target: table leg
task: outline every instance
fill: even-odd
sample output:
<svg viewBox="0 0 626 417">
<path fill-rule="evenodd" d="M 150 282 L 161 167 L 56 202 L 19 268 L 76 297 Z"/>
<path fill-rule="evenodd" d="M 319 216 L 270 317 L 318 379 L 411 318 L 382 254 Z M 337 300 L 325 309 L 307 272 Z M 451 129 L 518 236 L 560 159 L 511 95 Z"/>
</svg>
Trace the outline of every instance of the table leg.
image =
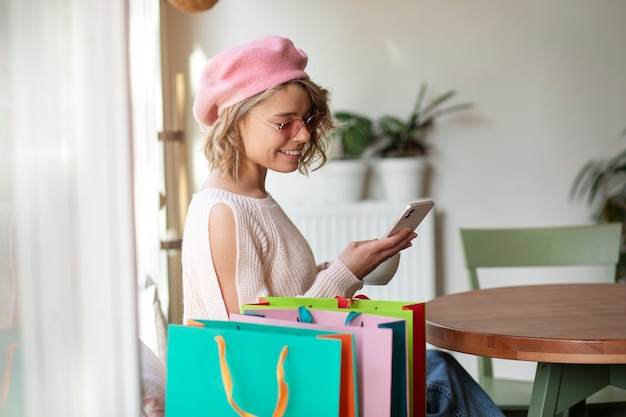
<svg viewBox="0 0 626 417">
<path fill-rule="evenodd" d="M 594 364 L 562 364 L 538 363 L 529 409 L 528 417 L 553 417 L 572 407 L 584 413 L 584 400 L 601 389 L 609 385 L 614 385 L 626 389 L 626 365 Z"/>
<path fill-rule="evenodd" d="M 618 365 L 611 365 L 611 385 L 621 388 L 626 390 L 626 365 L 622 364 Z"/>
<path fill-rule="evenodd" d="M 560 389 L 563 370 L 563 364 L 538 363 L 528 412 L 528 417 L 555 417 L 558 395 Z"/>
</svg>

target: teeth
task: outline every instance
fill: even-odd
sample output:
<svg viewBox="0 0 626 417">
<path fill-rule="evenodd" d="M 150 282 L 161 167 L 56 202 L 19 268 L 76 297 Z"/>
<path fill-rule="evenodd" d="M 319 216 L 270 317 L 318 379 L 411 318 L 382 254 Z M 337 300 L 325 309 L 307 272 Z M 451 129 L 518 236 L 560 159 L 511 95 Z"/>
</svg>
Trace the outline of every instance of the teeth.
<svg viewBox="0 0 626 417">
<path fill-rule="evenodd" d="M 281 152 L 289 155 L 296 156 L 300 155 L 302 153 L 298 150 L 282 150 Z"/>
</svg>

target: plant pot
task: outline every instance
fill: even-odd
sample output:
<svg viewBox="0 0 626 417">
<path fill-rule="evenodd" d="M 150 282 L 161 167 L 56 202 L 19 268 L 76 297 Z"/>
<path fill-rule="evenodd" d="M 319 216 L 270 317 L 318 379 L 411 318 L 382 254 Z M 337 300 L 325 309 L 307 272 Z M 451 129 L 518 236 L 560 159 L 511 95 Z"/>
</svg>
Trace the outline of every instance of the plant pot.
<svg viewBox="0 0 626 417">
<path fill-rule="evenodd" d="M 382 158 L 372 160 L 372 166 L 373 174 L 379 181 L 380 188 L 382 189 L 383 198 L 390 201 L 410 202 L 422 196 L 426 159 L 422 156 Z"/>
<path fill-rule="evenodd" d="M 319 171 L 322 177 L 323 191 L 323 199 L 325 203 L 332 204 L 339 204 L 359 201 L 364 198 L 365 185 L 367 176 L 368 166 L 367 161 L 360 159 L 350 159 L 346 160 L 329 160 Z"/>
</svg>

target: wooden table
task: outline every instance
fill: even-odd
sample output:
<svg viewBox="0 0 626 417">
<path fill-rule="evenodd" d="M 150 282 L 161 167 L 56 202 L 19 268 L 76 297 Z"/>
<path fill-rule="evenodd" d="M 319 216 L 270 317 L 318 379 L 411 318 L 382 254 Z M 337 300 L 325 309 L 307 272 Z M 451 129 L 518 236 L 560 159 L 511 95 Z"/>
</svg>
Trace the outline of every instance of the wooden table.
<svg viewBox="0 0 626 417">
<path fill-rule="evenodd" d="M 427 341 L 433 345 L 450 350 L 488 357 L 538 362 L 528 417 L 551 417 L 578 403 L 606 386 L 611 385 L 626 389 L 626 284 L 558 284 L 520 286 L 486 289 L 442 296 L 428 302 L 426 306 L 427 326 Z"/>
</svg>

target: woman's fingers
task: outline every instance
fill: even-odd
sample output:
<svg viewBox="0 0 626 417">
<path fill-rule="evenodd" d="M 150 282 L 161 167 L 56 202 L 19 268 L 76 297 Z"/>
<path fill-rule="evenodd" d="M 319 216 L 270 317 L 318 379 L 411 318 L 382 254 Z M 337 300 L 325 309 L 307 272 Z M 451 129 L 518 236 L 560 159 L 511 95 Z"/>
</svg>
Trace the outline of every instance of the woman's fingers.
<svg viewBox="0 0 626 417">
<path fill-rule="evenodd" d="M 350 243 L 339 256 L 342 261 L 357 277 L 362 278 L 371 272 L 381 263 L 405 249 L 412 246 L 411 242 L 417 235 L 416 233 L 407 228 L 391 236 L 381 239 L 376 239 L 354 242 Z"/>
</svg>

